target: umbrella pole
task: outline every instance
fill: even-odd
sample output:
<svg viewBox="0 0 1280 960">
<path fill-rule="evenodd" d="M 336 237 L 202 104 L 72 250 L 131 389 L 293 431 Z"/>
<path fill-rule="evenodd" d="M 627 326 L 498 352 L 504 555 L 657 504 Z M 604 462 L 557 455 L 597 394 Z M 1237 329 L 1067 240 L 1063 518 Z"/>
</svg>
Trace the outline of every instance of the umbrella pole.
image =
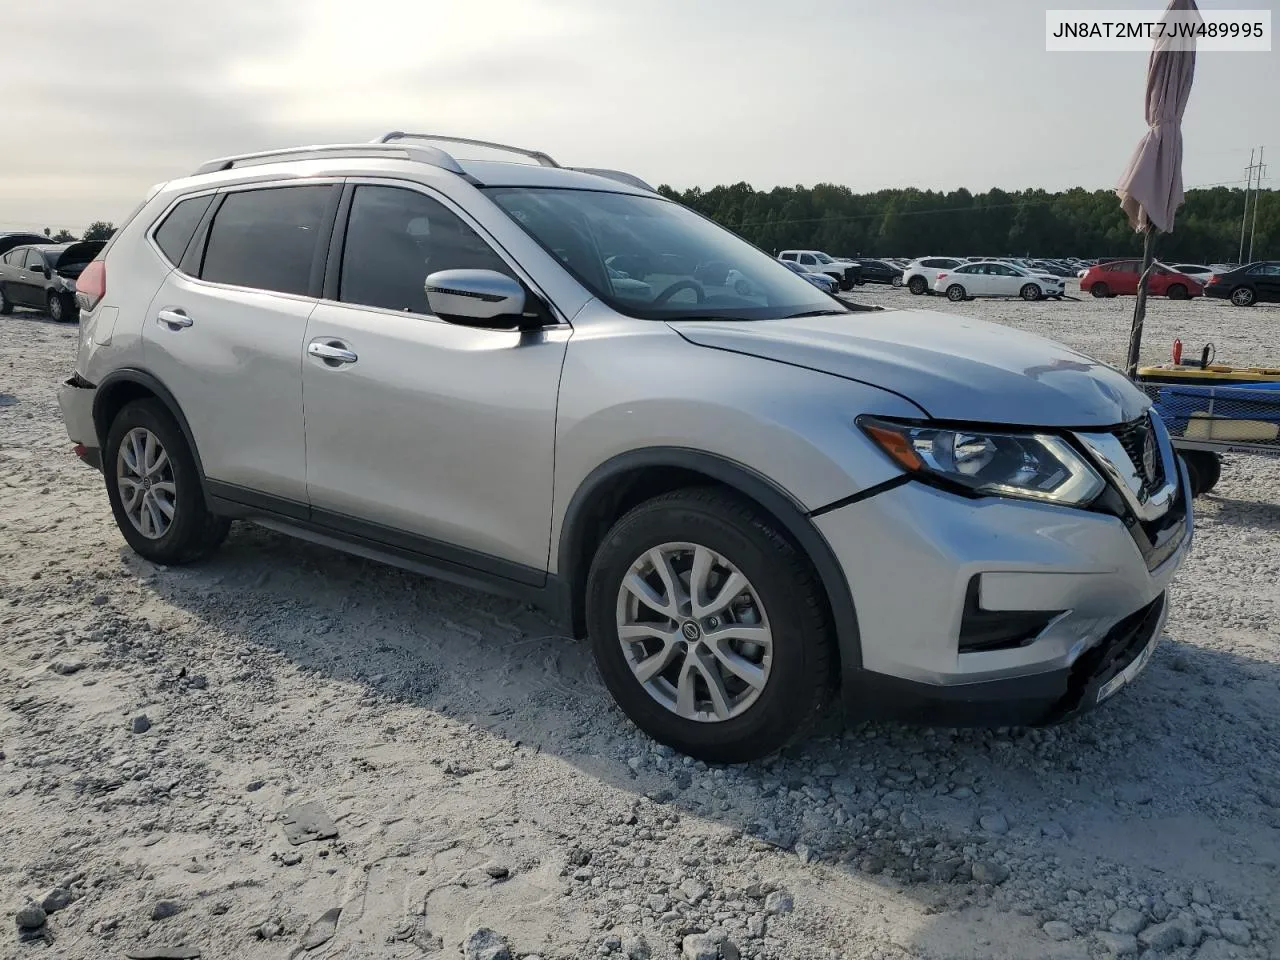
<svg viewBox="0 0 1280 960">
<path fill-rule="evenodd" d="M 1148 224 L 1144 233 L 1144 247 L 1142 267 L 1138 286 L 1130 337 L 1126 372 L 1131 379 L 1136 378 L 1144 322 L 1145 318 L 1149 278 L 1152 271 L 1154 259 L 1154 240 L 1155 228 Z"/>
</svg>

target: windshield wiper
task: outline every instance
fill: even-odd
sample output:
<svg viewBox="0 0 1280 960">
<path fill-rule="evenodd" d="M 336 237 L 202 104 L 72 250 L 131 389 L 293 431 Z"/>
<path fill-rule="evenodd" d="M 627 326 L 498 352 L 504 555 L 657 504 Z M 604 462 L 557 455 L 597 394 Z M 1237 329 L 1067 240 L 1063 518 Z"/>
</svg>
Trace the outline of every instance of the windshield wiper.
<svg viewBox="0 0 1280 960">
<path fill-rule="evenodd" d="M 845 309 L 821 309 L 791 314 L 780 319 L 791 319 L 812 317 L 830 315 L 840 315 L 851 311 Z"/>
</svg>

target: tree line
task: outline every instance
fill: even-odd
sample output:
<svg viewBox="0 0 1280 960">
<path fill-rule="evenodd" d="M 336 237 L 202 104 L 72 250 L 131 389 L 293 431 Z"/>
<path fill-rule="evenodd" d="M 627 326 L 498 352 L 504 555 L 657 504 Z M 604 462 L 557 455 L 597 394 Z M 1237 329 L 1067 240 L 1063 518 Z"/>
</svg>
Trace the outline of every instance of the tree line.
<svg viewBox="0 0 1280 960">
<path fill-rule="evenodd" d="M 78 240 L 89 241 L 106 241 L 115 233 L 114 223 L 102 221 L 95 221 L 87 228 L 82 236 L 78 237 L 70 231 L 64 228 L 54 232 L 48 227 L 44 228 L 43 233 L 54 243 L 63 243 L 74 242 Z"/>
<path fill-rule="evenodd" d="M 1093 258 L 1142 254 L 1142 237 L 1130 228 L 1113 190 L 1088 190 L 1078 187 L 1056 193 L 1038 189 L 973 193 L 964 188 L 948 192 L 907 188 L 859 194 L 839 185 L 777 187 L 764 192 L 744 183 L 678 191 L 664 184 L 659 192 L 720 223 L 770 253 L 789 248 L 816 249 L 838 256 L 921 256 L 933 254 Z M 1164 262 L 1235 262 L 1239 257 L 1244 190 L 1220 186 L 1187 191 L 1172 233 L 1157 237 L 1156 254 Z M 1280 192 L 1269 190 L 1260 192 L 1252 259 L 1280 258 Z M 1249 201 L 1248 227 L 1254 228 L 1253 199 Z M 1249 236 L 1246 232 L 1244 257 L 1248 257 Z"/>
</svg>

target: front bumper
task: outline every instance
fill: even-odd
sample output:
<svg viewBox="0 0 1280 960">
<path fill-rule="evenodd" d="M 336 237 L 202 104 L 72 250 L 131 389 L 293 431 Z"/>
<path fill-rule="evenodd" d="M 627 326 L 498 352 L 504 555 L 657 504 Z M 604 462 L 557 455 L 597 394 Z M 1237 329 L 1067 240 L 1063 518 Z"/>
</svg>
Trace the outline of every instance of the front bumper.
<svg viewBox="0 0 1280 960">
<path fill-rule="evenodd" d="M 1099 688 L 1138 657 L 1162 627 L 1167 613 L 1166 590 L 1191 544 L 1190 491 L 1182 475 L 1180 495 L 1172 509 L 1186 514 L 1181 526 L 1168 532 L 1176 540 L 1156 556 L 1160 563 L 1151 570 L 1134 536 L 1121 519 L 1100 513 L 1002 498 L 970 499 L 911 481 L 815 520 L 846 573 L 857 614 L 861 664 L 846 665 L 843 690 L 851 715 L 960 725 L 1046 723 L 1094 705 Z M 1023 644 L 962 653 L 960 639 L 968 592 L 976 581 L 983 611 L 1045 611 L 1047 625 Z"/>
<path fill-rule="evenodd" d="M 69 438 L 76 446 L 76 452 L 82 459 L 96 466 L 100 461 L 99 449 L 100 444 L 93 415 L 93 409 L 97 388 L 76 375 L 59 386 L 58 401 Z"/>
</svg>

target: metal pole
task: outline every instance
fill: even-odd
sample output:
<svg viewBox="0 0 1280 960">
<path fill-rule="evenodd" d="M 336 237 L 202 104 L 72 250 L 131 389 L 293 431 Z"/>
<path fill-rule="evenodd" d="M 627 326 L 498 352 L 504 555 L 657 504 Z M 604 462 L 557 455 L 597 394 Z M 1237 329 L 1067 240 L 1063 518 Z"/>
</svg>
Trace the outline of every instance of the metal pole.
<svg viewBox="0 0 1280 960">
<path fill-rule="evenodd" d="M 1139 281 L 1130 338 L 1127 365 L 1127 374 L 1132 379 L 1136 378 L 1145 315 L 1150 274 L 1153 270 L 1154 256 L 1154 240 L 1155 228 L 1148 222 L 1144 236 L 1144 246 L 1142 270 Z"/>
<path fill-rule="evenodd" d="M 1248 219 L 1249 193 L 1252 183 L 1255 149 L 1251 149 L 1251 153 L 1250 164 L 1247 169 L 1247 174 L 1246 187 L 1244 193 L 1245 203 L 1240 234 L 1240 240 L 1238 256 L 1238 263 L 1243 263 L 1246 226 Z"/>
<path fill-rule="evenodd" d="M 1260 147 L 1257 180 L 1254 195 L 1254 199 L 1253 220 L 1250 232 L 1249 253 L 1249 258 L 1248 262 L 1253 262 L 1253 254 L 1254 238 L 1256 231 L 1256 221 L 1258 208 L 1260 204 L 1260 190 L 1262 177 L 1265 169 L 1263 162 L 1265 147 Z"/>
</svg>

